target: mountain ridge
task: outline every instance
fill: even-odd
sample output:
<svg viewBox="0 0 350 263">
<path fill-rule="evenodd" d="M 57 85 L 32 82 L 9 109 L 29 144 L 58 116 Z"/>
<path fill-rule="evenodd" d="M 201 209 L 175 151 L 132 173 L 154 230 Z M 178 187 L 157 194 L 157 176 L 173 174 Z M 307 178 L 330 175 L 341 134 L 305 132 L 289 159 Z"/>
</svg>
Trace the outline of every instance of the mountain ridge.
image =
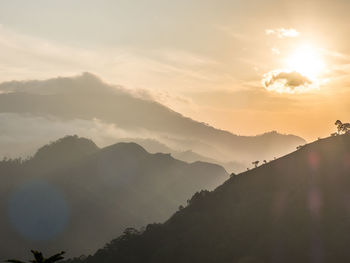
<svg viewBox="0 0 350 263">
<path fill-rule="evenodd" d="M 224 168 L 215 164 L 201 163 L 190 164 L 173 158 L 168 154 L 151 154 L 135 143 L 119 143 L 100 149 L 90 140 L 73 136 L 67 136 L 40 148 L 39 158 L 31 158 L 24 160 L 12 159 L 0 161 L 0 173 L 1 177 L 0 192 L 0 210 L 6 220 L 0 222 L 1 243 L 0 256 L 8 258 L 25 255 L 30 248 L 39 247 L 47 254 L 54 253 L 57 247 L 69 251 L 69 256 L 91 253 L 123 230 L 128 225 L 140 227 L 150 221 L 155 222 L 162 222 L 181 205 L 184 205 L 193 192 L 203 189 L 213 189 L 227 179 L 228 175 Z M 48 226 L 53 230 L 60 222 L 64 222 L 62 230 L 47 240 L 40 240 L 32 239 L 41 233 L 51 233 L 42 229 Z M 17 216 L 9 217 L 8 211 L 12 211 Z M 40 157 L 44 153 L 50 152 L 49 156 Z M 51 202 L 58 211 L 52 210 Z M 88 148 L 87 152 L 79 151 Z M 52 211 L 46 214 L 41 211 Z M 20 223 L 12 223 L 18 219 Z M 17 202 L 12 206 L 13 199 Z M 35 203 L 29 202 L 36 199 Z M 30 235 L 28 239 L 28 230 Z"/>
<path fill-rule="evenodd" d="M 76 260 L 68 261 L 72 263 L 119 262 L 123 263 L 194 262 L 222 263 L 235 262 L 300 262 L 304 263 L 317 262 L 347 262 L 350 258 L 347 248 L 350 238 L 347 234 L 350 227 L 350 217 L 348 188 L 350 184 L 349 170 L 350 166 L 350 135 L 343 135 L 318 140 L 305 146 L 294 152 L 251 170 L 232 177 L 212 192 L 205 191 L 197 192 L 189 201 L 189 205 L 177 212 L 163 224 L 149 224 L 143 232 L 129 231 L 109 243 L 95 254 L 82 261 Z"/>
<path fill-rule="evenodd" d="M 7 83 L 0 84 L 0 91 L 7 91 L 7 94 L 0 94 L 0 113 L 31 114 L 45 118 L 57 118 L 63 121 L 74 120 L 82 120 L 87 121 L 98 120 L 121 130 L 123 134 L 130 134 L 123 137 L 131 137 L 148 139 L 152 138 L 168 146 L 176 151 L 182 151 L 191 150 L 201 155 L 215 160 L 219 163 L 225 163 L 234 161 L 246 165 L 257 159 L 271 159 L 285 154 L 306 142 L 301 138 L 294 135 L 280 135 L 274 132 L 255 136 L 240 136 L 224 130 L 218 129 L 187 117 L 149 98 L 135 96 L 129 91 L 119 86 L 107 84 L 92 74 L 83 74 L 82 76 L 51 79 L 44 81 L 38 81 L 16 82 L 15 87 L 11 84 Z M 90 96 L 92 91 L 94 95 Z"/>
</svg>

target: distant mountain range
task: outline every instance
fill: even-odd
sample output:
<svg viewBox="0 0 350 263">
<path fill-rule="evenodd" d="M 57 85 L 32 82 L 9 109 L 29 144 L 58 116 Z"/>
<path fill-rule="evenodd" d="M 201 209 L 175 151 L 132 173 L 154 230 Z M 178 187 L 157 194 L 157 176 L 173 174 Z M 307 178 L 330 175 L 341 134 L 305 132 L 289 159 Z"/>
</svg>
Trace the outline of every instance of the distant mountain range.
<svg viewBox="0 0 350 263">
<path fill-rule="evenodd" d="M 228 171 L 233 172 L 242 171 L 248 168 L 244 164 L 237 161 L 233 161 L 229 162 L 219 161 L 215 159 L 201 155 L 191 150 L 181 151 L 177 151 L 172 149 L 166 145 L 157 141 L 153 139 L 149 139 L 127 138 L 117 140 L 120 142 L 135 142 L 143 147 L 148 151 L 152 153 L 170 153 L 175 158 L 189 163 L 199 161 L 204 162 L 215 163 L 220 165 L 224 167 Z"/>
<path fill-rule="evenodd" d="M 175 159 L 169 154 L 151 154 L 136 143 L 120 143 L 100 149 L 90 140 L 73 136 L 68 136 L 40 148 L 33 157 L 23 161 L 17 159 L 0 161 L 0 211 L 3 216 L 0 222 L 0 259 L 26 256 L 29 250 L 37 247 L 48 253 L 54 253 L 58 248 L 69 251 L 70 256 L 92 253 L 98 248 L 119 234 L 128 226 L 140 227 L 149 222 L 162 222 L 167 218 L 190 198 L 193 192 L 203 189 L 213 189 L 229 178 L 224 168 L 219 165 L 201 162 L 188 163 Z"/>
<path fill-rule="evenodd" d="M 163 224 L 150 224 L 143 230 L 127 229 L 122 236 L 112 241 L 94 255 L 83 259 L 70 260 L 69 263 L 108 263 L 112 262 L 125 263 L 179 263 L 223 263 L 234 262 L 241 263 L 280 262 L 289 263 L 336 262 L 350 262 L 350 253 L 348 249 L 350 238 L 349 232 L 350 228 L 350 135 L 345 135 L 322 139 L 307 145 L 288 155 L 231 178 L 213 192 L 203 191 L 194 194 L 188 206 L 178 211 Z"/>
<path fill-rule="evenodd" d="M 219 130 L 206 124 L 187 118 L 163 105 L 152 100 L 133 95 L 128 91 L 120 87 L 107 84 L 90 73 L 85 73 L 81 76 L 70 78 L 58 78 L 41 81 L 13 81 L 0 84 L 0 122 L 5 134 L 0 140 L 1 152 L 5 154 L 12 151 L 7 149 L 21 149 L 16 152 L 28 152 L 34 141 L 43 144 L 45 140 L 52 139 L 51 133 L 57 133 L 63 124 L 73 125 L 68 135 L 79 128 L 78 132 L 89 130 L 93 139 L 99 136 L 109 143 L 126 140 L 143 142 L 146 149 L 164 145 L 166 151 L 184 160 L 213 160 L 225 166 L 227 170 L 236 172 L 241 171 L 256 160 L 269 160 L 281 156 L 294 150 L 296 146 L 306 144 L 302 138 L 292 135 L 283 135 L 276 132 L 271 132 L 256 136 L 239 136 L 223 130 Z M 97 129 L 92 126 L 97 120 L 107 128 L 101 128 L 97 134 L 93 133 Z M 29 119 L 28 126 L 19 125 Z M 18 121 L 9 125 L 9 121 L 18 119 Z M 17 137 L 11 139 L 13 132 Z M 58 135 L 63 136 L 68 133 Z"/>
</svg>

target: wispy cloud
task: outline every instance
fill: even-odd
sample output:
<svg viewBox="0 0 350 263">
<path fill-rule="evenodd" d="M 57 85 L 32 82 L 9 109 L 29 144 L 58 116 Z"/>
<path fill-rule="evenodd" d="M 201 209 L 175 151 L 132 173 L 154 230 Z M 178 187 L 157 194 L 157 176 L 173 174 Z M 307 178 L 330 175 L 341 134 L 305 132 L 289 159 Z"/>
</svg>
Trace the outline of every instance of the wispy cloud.
<svg viewBox="0 0 350 263">
<path fill-rule="evenodd" d="M 266 35 L 274 35 L 278 37 L 279 38 L 297 37 L 301 34 L 298 31 L 292 28 L 287 29 L 285 28 L 279 28 L 277 29 L 266 29 L 265 32 Z"/>
<path fill-rule="evenodd" d="M 188 101 L 183 95 L 189 89 L 194 90 L 209 89 L 227 78 L 216 68 L 220 67 L 215 60 L 192 52 L 170 48 L 158 49 L 146 53 L 136 48 L 107 47 L 99 46 L 93 48 L 81 46 L 74 46 L 18 33 L 10 28 L 1 25 L 0 30 L 0 82 L 13 80 L 44 79 L 60 76 L 78 75 L 82 72 L 93 72 L 108 82 L 117 84 L 132 90 L 147 90 L 151 97 L 175 110 L 181 110 L 188 106 Z"/>
<path fill-rule="evenodd" d="M 245 35 L 245 34 L 238 32 L 238 31 L 231 28 L 227 26 L 219 25 L 214 27 L 216 28 L 216 29 L 237 40 L 246 40 L 250 38 Z"/>
<path fill-rule="evenodd" d="M 280 53 L 281 53 L 279 49 L 275 47 L 274 47 L 272 48 L 271 49 L 272 53 L 276 55 L 280 55 Z"/>
<path fill-rule="evenodd" d="M 103 147 L 116 142 L 121 139 L 126 138 L 152 138 L 156 139 L 160 136 L 145 130 L 140 129 L 134 130 L 125 129 L 118 127 L 114 124 L 105 122 L 98 119 L 86 120 L 79 119 L 63 120 L 53 117 L 41 117 L 28 114 L 0 113 L 0 160 L 4 157 L 9 157 L 28 156 L 33 154 L 34 150 L 46 143 L 57 139 L 66 135 L 71 135 L 76 134 L 80 136 L 93 139 L 99 146 Z"/>
<path fill-rule="evenodd" d="M 73 75 L 88 71 L 93 72 L 101 76 L 108 81 L 117 83 L 132 88 L 160 88 L 164 85 L 167 85 L 168 90 L 191 84 L 194 86 L 198 85 L 202 82 L 216 81 L 219 77 L 209 69 L 217 62 L 205 57 L 186 51 L 170 49 L 166 50 L 158 50 L 146 53 L 137 51 L 139 50 L 118 47 L 110 48 L 104 46 L 92 48 L 80 47 L 49 41 L 45 39 L 20 34 L 6 27 L 0 26 L 0 81 L 8 81 L 14 79 L 44 79 L 59 75 Z"/>
</svg>

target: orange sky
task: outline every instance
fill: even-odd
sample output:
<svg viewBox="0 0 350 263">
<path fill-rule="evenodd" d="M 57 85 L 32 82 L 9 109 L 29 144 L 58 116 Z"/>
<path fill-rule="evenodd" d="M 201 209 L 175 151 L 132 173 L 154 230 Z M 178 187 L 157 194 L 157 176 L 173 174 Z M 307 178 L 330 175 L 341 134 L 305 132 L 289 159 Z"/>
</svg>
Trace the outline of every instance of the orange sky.
<svg viewBox="0 0 350 263">
<path fill-rule="evenodd" d="M 350 64 L 348 13 L 350 2 L 343 0 L 330 1 L 322 0 L 302 1 L 266 0 L 238 1 L 220 0 L 165 1 L 155 0 L 134 2 L 119 0 L 94 1 L 90 0 L 34 1 L 15 0 L 0 2 L 0 81 L 47 78 L 74 75 L 86 71 L 93 72 L 108 82 L 121 85 L 135 92 L 146 93 L 153 98 L 190 117 L 238 134 L 251 135 L 272 130 L 299 135 L 310 141 L 333 133 L 335 120 L 350 121 L 348 98 L 350 94 L 349 82 Z"/>
</svg>

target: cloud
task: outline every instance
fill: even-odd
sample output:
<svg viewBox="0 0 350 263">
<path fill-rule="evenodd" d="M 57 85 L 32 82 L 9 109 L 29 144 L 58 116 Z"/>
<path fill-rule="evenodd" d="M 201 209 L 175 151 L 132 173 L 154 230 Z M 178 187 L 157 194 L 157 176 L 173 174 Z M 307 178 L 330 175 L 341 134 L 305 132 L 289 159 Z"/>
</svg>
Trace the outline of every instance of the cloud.
<svg viewBox="0 0 350 263">
<path fill-rule="evenodd" d="M 214 69 L 218 66 L 216 61 L 204 55 L 200 55 L 195 52 L 172 48 L 162 49 L 157 49 L 151 52 L 145 52 L 140 48 L 113 46 L 114 47 L 98 46 L 93 48 L 82 45 L 71 45 L 48 39 L 23 34 L 3 25 L 0 29 L 0 81 L 10 81 L 14 79 L 26 80 L 31 79 L 44 79 L 59 75 L 75 75 L 81 72 L 93 72 L 101 76 L 109 82 L 118 83 L 129 88 L 146 88 L 152 90 L 156 89 L 161 90 L 166 86 L 168 91 L 176 93 L 187 91 L 188 87 L 210 87 L 213 83 L 217 83 L 223 79 L 221 72 Z"/>
<path fill-rule="evenodd" d="M 263 86 L 269 91 L 274 91 L 280 93 L 298 93 L 310 91 L 316 87 L 310 79 L 296 71 L 292 71 L 274 70 L 276 71 L 271 71 L 264 75 L 262 82 Z"/>
<path fill-rule="evenodd" d="M 279 38 L 296 37 L 297 37 L 301 34 L 298 31 L 292 28 L 288 29 L 282 28 L 278 28 L 280 29 L 269 29 L 265 30 L 266 35 L 275 35 Z"/>
<path fill-rule="evenodd" d="M 108 123 L 98 119 L 86 120 L 79 119 L 63 120 L 56 118 L 52 116 L 42 117 L 30 114 L 0 113 L 0 160 L 4 157 L 17 157 L 21 156 L 25 157 L 33 154 L 35 150 L 47 143 L 56 140 L 61 137 L 76 134 L 80 136 L 92 139 L 98 145 L 102 147 L 112 144 L 123 138 L 151 138 L 156 139 L 157 137 L 154 133 L 141 129 L 133 130 L 122 128 L 112 123 Z"/>
<path fill-rule="evenodd" d="M 280 53 L 281 53 L 279 49 L 274 47 L 274 48 L 271 49 L 272 53 L 276 55 L 280 55 Z"/>
<path fill-rule="evenodd" d="M 166 48 L 156 49 L 146 53 L 142 49 L 113 46 L 113 47 L 97 46 L 93 48 L 66 44 L 60 42 L 32 36 L 20 33 L 6 26 L 1 26 L 0 31 L 0 82 L 16 80 L 26 80 L 35 79 L 44 80 L 56 76 L 65 76 L 76 75 L 82 72 L 94 72 L 110 83 L 116 83 L 130 90 L 135 90 L 135 94 L 141 92 L 138 90 L 146 90 L 152 94 L 152 98 L 168 106 L 177 111 L 186 113 L 191 111 L 186 93 L 189 88 L 193 90 L 212 89 L 221 83 L 230 81 L 225 73 L 223 74 L 217 62 L 210 57 L 184 49 Z M 41 82 L 35 83 L 28 80 L 26 92 L 50 94 L 61 89 L 63 85 L 52 86 L 49 90 L 40 86 Z M 11 85 L 4 86 L 0 84 L 0 93 L 19 91 L 18 82 L 14 81 Z M 88 86 L 84 85 L 84 92 Z M 66 82 L 65 78 L 60 79 Z"/>
</svg>

